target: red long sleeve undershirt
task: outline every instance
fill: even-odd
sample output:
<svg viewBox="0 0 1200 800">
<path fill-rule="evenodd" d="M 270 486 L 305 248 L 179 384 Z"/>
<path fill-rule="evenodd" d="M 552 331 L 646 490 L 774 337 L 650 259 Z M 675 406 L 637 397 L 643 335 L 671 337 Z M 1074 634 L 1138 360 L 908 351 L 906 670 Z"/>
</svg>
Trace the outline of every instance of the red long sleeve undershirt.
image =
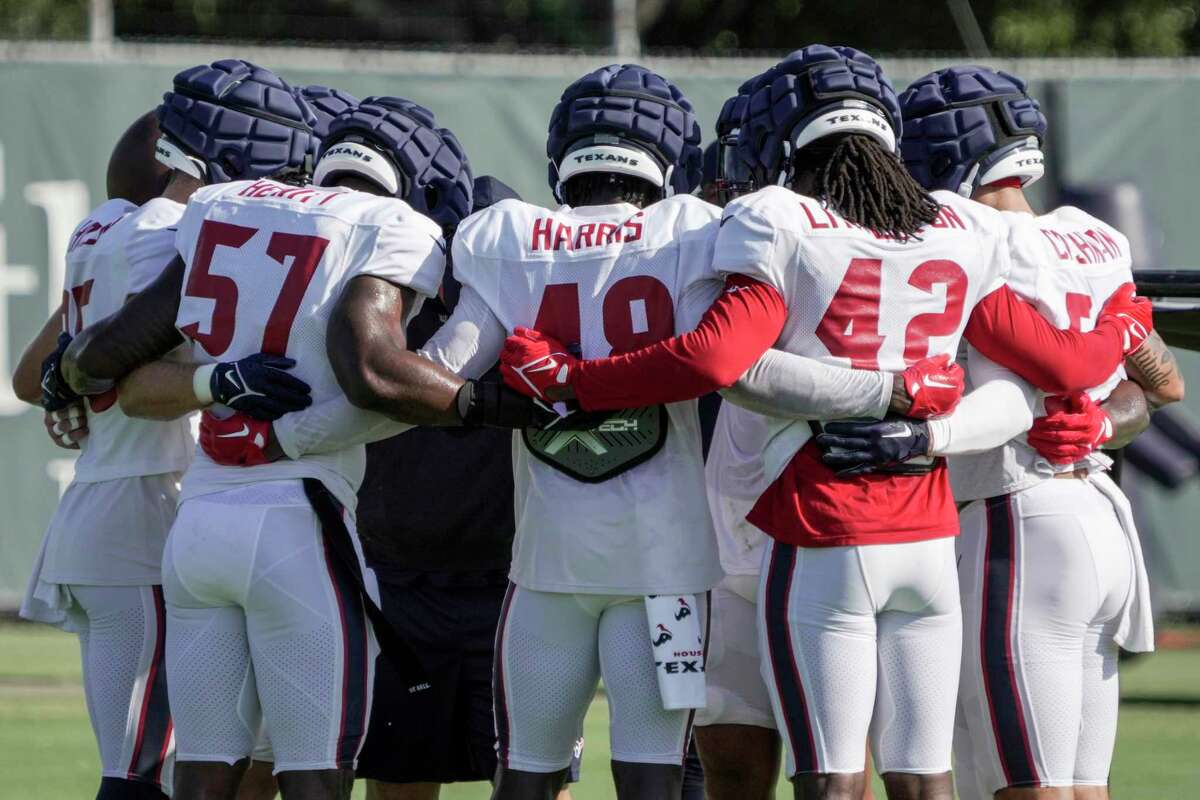
<svg viewBox="0 0 1200 800">
<path fill-rule="evenodd" d="M 984 297 L 973 309 L 964 333 L 966 340 L 986 357 L 1007 368 L 1043 391 L 1059 394 L 1083 390 L 1101 384 L 1111 376 L 1123 359 L 1123 335 L 1118 325 L 1102 323 L 1087 334 L 1055 328 L 1031 304 L 1024 301 L 1006 285 Z"/>
<path fill-rule="evenodd" d="M 695 330 L 659 342 L 631 353 L 580 362 L 571 379 L 579 406 L 588 411 L 633 408 L 692 399 L 733 384 L 778 338 L 787 316 L 786 304 L 777 290 L 770 285 L 739 275 L 727 278 L 725 290 L 705 313 Z"/>
<path fill-rule="evenodd" d="M 725 290 L 704 315 L 696 329 L 630 353 L 580 362 L 571 381 L 580 406 L 587 411 L 631 408 L 692 399 L 733 384 L 777 340 L 788 314 L 782 296 L 770 285 L 739 275 L 728 278 Z M 1005 285 L 981 300 L 973 310 L 963 335 L 979 352 L 1045 391 L 1057 394 L 1079 391 L 1103 383 L 1116 369 L 1123 357 L 1121 331 L 1117 325 L 1101 324 L 1087 334 L 1056 328 Z"/>
</svg>

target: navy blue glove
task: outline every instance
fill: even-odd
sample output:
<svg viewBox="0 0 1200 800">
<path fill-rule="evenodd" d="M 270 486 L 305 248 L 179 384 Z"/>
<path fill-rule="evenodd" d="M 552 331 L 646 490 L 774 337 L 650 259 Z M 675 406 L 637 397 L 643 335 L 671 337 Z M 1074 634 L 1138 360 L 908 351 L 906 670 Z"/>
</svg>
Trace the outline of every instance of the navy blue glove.
<svg viewBox="0 0 1200 800">
<path fill-rule="evenodd" d="M 930 471 L 934 463 L 927 455 L 929 444 L 928 426 L 924 422 L 904 419 L 887 419 L 879 421 L 859 422 L 833 422 L 823 425 L 823 431 L 815 439 L 822 452 L 822 462 L 836 471 L 839 476 L 860 474 L 879 471 L 917 474 Z"/>
<path fill-rule="evenodd" d="M 213 401 L 258 419 L 273 421 L 287 413 L 303 409 L 311 404 L 310 387 L 303 381 L 287 373 L 296 363 L 293 359 L 262 353 L 258 353 L 234 362 L 219 362 L 210 376 L 210 388 Z"/>
<path fill-rule="evenodd" d="M 79 401 L 80 396 L 72 390 L 61 375 L 60 364 L 62 356 L 72 340 L 71 336 L 64 332 L 58 338 L 57 349 L 43 360 L 41 370 L 42 405 L 45 411 L 50 412 L 60 411 L 70 405 Z"/>
</svg>

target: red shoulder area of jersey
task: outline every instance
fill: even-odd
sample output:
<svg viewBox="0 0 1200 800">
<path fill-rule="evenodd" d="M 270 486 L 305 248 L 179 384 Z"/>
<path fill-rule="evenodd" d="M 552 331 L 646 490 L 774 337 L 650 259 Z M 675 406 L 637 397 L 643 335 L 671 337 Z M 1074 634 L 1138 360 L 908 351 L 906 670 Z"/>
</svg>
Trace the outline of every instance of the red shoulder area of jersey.
<svg viewBox="0 0 1200 800">
<path fill-rule="evenodd" d="M 341 197 L 351 194 L 352 190 L 341 187 L 336 187 L 294 186 L 267 179 L 258 179 L 237 190 L 233 196 L 255 199 L 260 198 L 278 198 L 311 206 L 323 206 Z"/>
<path fill-rule="evenodd" d="M 600 248 L 622 243 L 638 241 L 642 238 L 645 218 L 645 212 L 640 210 L 621 222 L 603 221 L 592 222 L 573 217 L 565 217 L 549 212 L 533 218 L 529 236 L 530 250 L 534 252 L 547 251 L 572 251 L 590 248 Z"/>
<path fill-rule="evenodd" d="M 923 475 L 901 475 L 876 473 L 840 478 L 820 461 L 819 451 L 814 440 L 809 440 L 795 455 L 780 475 L 759 498 L 747 516 L 747 521 L 779 541 L 804 547 L 819 547 L 901 543 L 927 540 L 958 535 L 958 519 L 944 460 L 931 472 Z"/>
</svg>

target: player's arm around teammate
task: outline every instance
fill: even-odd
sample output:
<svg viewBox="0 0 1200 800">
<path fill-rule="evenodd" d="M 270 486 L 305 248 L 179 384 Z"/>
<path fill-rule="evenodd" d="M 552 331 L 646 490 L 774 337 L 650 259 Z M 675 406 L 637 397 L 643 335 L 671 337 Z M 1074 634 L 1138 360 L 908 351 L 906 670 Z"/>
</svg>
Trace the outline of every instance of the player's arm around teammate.
<svg viewBox="0 0 1200 800">
<path fill-rule="evenodd" d="M 1146 580 L 1128 502 L 1103 471 L 1110 462 L 1093 450 L 1128 438 L 1145 425 L 1147 406 L 1182 395 L 1182 381 L 1160 339 L 1152 333 L 1141 347 L 1128 352 L 1125 365 L 1138 386 L 1115 371 L 1088 391 L 1044 398 L 1045 415 L 1036 419 L 1024 442 L 1020 437 L 992 451 L 950 460 L 956 498 L 966 502 L 958 545 L 964 624 L 964 653 L 955 741 L 956 776 L 963 799 L 1105 798 L 1117 718 L 1116 645 L 1137 651 L 1154 647 Z M 1077 329 L 1090 324 L 1092 309 L 1131 278 L 1128 241 L 1116 230 L 1070 206 L 1036 216 L 1022 189 L 1042 173 L 1040 145 L 1047 123 L 1020 78 L 978 67 L 952 67 L 917 80 L 903 98 L 909 167 L 926 187 L 948 187 L 1008 214 L 1013 265 L 1008 282 L 1056 326 Z M 965 140 L 966 127 L 975 127 L 971 143 L 951 158 L 945 148 Z"/>
</svg>

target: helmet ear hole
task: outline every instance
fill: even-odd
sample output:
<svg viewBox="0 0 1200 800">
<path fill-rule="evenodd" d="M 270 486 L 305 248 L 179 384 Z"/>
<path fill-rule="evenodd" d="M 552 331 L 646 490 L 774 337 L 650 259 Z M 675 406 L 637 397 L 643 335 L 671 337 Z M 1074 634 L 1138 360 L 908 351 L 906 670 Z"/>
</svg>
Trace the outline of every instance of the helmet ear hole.
<svg viewBox="0 0 1200 800">
<path fill-rule="evenodd" d="M 438 207 L 440 196 L 438 189 L 432 185 L 428 185 L 423 189 L 425 208 L 431 212 Z"/>
<path fill-rule="evenodd" d="M 933 158 L 930 164 L 930 172 L 935 177 L 942 177 L 954 166 L 951 158 L 944 154 L 939 154 Z"/>
<path fill-rule="evenodd" d="M 243 167 L 240 156 L 236 151 L 226 150 L 219 155 L 218 162 L 223 172 L 231 179 L 235 179 L 241 176 L 243 171 Z"/>
</svg>

